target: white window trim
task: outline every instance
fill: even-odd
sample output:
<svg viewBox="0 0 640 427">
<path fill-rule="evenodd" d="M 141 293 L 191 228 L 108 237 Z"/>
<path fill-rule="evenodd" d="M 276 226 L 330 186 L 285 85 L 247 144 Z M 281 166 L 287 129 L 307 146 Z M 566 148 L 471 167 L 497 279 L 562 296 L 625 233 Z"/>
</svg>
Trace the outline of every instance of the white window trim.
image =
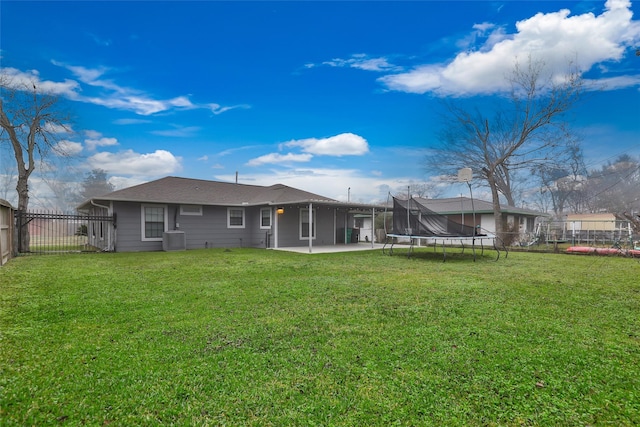
<svg viewBox="0 0 640 427">
<path fill-rule="evenodd" d="M 227 209 L 227 228 L 244 229 L 246 223 L 245 208 L 239 207 L 230 207 L 228 208 Z M 230 224 L 231 216 L 231 211 L 233 210 L 240 210 L 242 213 L 242 225 L 232 225 Z"/>
<path fill-rule="evenodd" d="M 259 224 L 260 222 L 260 229 L 271 229 L 273 222 L 273 209 L 269 207 L 265 208 L 261 208 L 260 211 Z M 267 226 L 263 225 L 262 222 L 263 215 L 263 211 L 268 211 L 269 213 L 269 225 Z"/>
<path fill-rule="evenodd" d="M 308 221 L 309 215 L 309 208 L 301 208 L 299 218 L 299 239 L 302 240 L 307 241 L 310 239 L 306 236 L 303 236 L 302 232 L 303 228 L 303 219 Z M 312 208 L 312 216 L 313 220 L 312 229 L 312 239 L 310 240 L 315 240 L 317 235 L 317 213 L 315 208 Z M 304 224 L 309 224 L 306 221 Z M 308 225 L 304 226 L 308 227 Z"/>
<path fill-rule="evenodd" d="M 183 216 L 202 216 L 203 214 L 203 210 L 202 205 L 180 205 L 180 215 Z M 198 211 L 186 211 L 185 212 L 184 207 L 194 208 L 198 208 Z"/>
<path fill-rule="evenodd" d="M 145 208 L 149 207 L 150 208 L 164 208 L 164 232 L 168 231 L 168 209 L 167 205 L 145 204 L 141 204 L 141 241 L 162 241 L 163 237 L 146 238 L 145 235 Z"/>
</svg>

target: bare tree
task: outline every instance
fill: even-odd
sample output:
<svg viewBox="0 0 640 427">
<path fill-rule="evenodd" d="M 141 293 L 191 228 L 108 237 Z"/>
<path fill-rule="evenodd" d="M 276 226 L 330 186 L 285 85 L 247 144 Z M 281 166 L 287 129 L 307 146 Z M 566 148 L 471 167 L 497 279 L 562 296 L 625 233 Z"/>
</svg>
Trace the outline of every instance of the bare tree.
<svg viewBox="0 0 640 427">
<path fill-rule="evenodd" d="M 553 212 L 557 216 L 562 215 L 568 207 L 572 212 L 579 212 L 584 202 L 584 186 L 587 176 L 587 172 L 581 147 L 577 144 L 568 144 L 565 151 L 560 153 L 560 156 L 545 163 L 535 165 L 531 172 L 535 176 L 540 180 L 540 193 L 545 196 L 548 196 Z"/>
<path fill-rule="evenodd" d="M 602 166 L 600 170 L 595 170 L 590 173 L 586 184 L 589 202 L 589 212 L 608 212 L 621 215 L 625 212 L 640 212 L 640 161 L 627 154 L 623 154 L 613 161 Z"/>
<path fill-rule="evenodd" d="M 499 196 L 503 196 L 508 205 L 515 205 L 513 189 L 516 174 L 520 171 L 533 169 L 536 165 L 544 164 L 557 156 L 559 152 L 565 149 L 568 142 L 574 143 L 575 138 L 571 134 L 564 116 L 577 102 L 583 92 L 583 82 L 579 73 L 569 63 L 567 73 L 560 77 L 547 69 L 544 63 L 530 58 L 524 68 L 516 61 L 512 73 L 507 78 L 511 89 L 506 97 L 499 98 L 491 112 L 478 109 L 468 109 L 458 100 L 446 102 L 439 148 L 427 160 L 431 169 L 444 174 L 455 174 L 457 170 L 466 167 L 472 168 L 476 177 L 489 187 L 492 197 L 496 231 L 499 237 L 505 237 Z"/>
<path fill-rule="evenodd" d="M 17 177 L 18 211 L 27 211 L 29 204 L 29 180 L 38 163 L 46 160 L 53 150 L 58 150 L 57 155 L 64 154 L 55 146 L 60 140 L 62 135 L 70 132 L 68 116 L 62 110 L 58 98 L 40 89 L 35 81 L 16 80 L 9 76 L 0 72 L 0 143 L 8 142 L 12 149 L 17 168 Z M 28 248 L 29 242 L 29 236 L 27 232 L 22 234 L 22 247 Z"/>
<path fill-rule="evenodd" d="M 408 185 L 403 187 L 398 187 L 393 193 L 396 198 L 405 200 L 409 197 L 428 198 L 435 198 L 440 197 L 443 193 L 442 189 L 439 187 L 438 183 L 433 181 L 419 182 L 410 181 Z"/>
</svg>

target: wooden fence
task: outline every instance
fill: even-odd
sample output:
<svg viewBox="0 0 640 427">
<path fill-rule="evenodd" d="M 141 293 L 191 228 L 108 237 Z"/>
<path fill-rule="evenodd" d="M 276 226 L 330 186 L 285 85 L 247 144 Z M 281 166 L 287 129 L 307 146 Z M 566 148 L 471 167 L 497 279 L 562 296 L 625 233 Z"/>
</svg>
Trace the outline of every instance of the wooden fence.
<svg viewBox="0 0 640 427">
<path fill-rule="evenodd" d="M 12 256 L 14 251 L 13 246 L 14 223 L 13 208 L 9 203 L 4 200 L 0 199 L 0 266 L 4 265 Z"/>
</svg>

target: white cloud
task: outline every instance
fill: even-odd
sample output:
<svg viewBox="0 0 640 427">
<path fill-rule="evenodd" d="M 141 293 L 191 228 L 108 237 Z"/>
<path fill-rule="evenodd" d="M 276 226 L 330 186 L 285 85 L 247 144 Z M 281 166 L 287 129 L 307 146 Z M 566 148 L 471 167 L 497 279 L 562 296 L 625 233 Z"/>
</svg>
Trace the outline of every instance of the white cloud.
<svg viewBox="0 0 640 427">
<path fill-rule="evenodd" d="M 102 137 L 102 133 L 99 132 L 94 130 L 85 130 L 84 132 L 86 137 L 90 139 L 97 139 L 101 137 Z"/>
<path fill-rule="evenodd" d="M 284 147 L 301 147 L 303 152 L 318 155 L 340 156 L 349 155 L 362 155 L 367 153 L 369 149 L 366 139 L 358 135 L 351 133 L 343 133 L 338 135 L 326 138 L 312 138 L 290 141 L 281 145 Z"/>
<path fill-rule="evenodd" d="M 346 59 L 335 58 L 329 61 L 324 62 L 321 64 L 333 67 L 346 67 L 360 69 L 368 71 L 397 71 L 403 69 L 400 67 L 389 63 L 387 58 L 382 57 L 372 58 L 364 54 L 353 54 L 350 58 Z M 305 68 L 313 68 L 315 64 L 305 64 Z"/>
<path fill-rule="evenodd" d="M 107 47 L 111 45 L 112 43 L 111 39 L 105 39 L 96 35 L 92 33 L 87 33 L 87 34 L 96 44 L 100 46 Z"/>
<path fill-rule="evenodd" d="M 151 120 L 143 119 L 118 119 L 113 121 L 114 124 L 120 125 L 124 125 L 143 124 L 149 123 L 153 122 Z"/>
<path fill-rule="evenodd" d="M 205 107 L 209 108 L 214 115 L 218 115 L 231 110 L 236 109 L 247 109 L 251 108 L 249 105 L 245 104 L 241 104 L 233 106 L 222 106 L 218 104 L 214 103 L 209 103 L 211 104 L 206 104 Z"/>
<path fill-rule="evenodd" d="M 143 177 L 114 176 L 112 176 L 107 180 L 110 184 L 114 185 L 114 189 L 117 190 L 126 188 L 137 185 L 142 184 L 149 181 L 151 179 L 146 179 Z"/>
<path fill-rule="evenodd" d="M 38 90 L 47 94 L 63 96 L 71 98 L 75 98 L 79 89 L 79 85 L 76 81 L 70 80 L 66 80 L 63 82 L 55 82 L 47 80 L 41 80 L 38 71 L 32 70 L 24 72 L 14 68 L 6 67 L 2 69 L 3 76 L 6 80 L 2 83 L 8 86 L 7 87 L 20 90 L 24 89 L 28 90 L 32 90 L 34 84 Z"/>
<path fill-rule="evenodd" d="M 246 146 L 243 146 L 224 150 L 216 154 L 220 157 L 231 155 L 238 152 L 248 150 L 254 150 L 261 146 L 258 145 L 250 145 Z"/>
<path fill-rule="evenodd" d="M 137 153 L 132 150 L 128 150 L 116 153 L 104 152 L 98 153 L 88 158 L 88 163 L 91 169 L 98 168 L 103 169 L 112 174 L 159 176 L 171 174 L 181 169 L 181 157 L 176 157 L 170 152 L 163 150 L 157 150 L 152 153 L 143 154 Z"/>
<path fill-rule="evenodd" d="M 64 134 L 72 132 L 72 129 L 70 125 L 65 125 L 48 122 L 46 122 L 44 126 L 44 130 L 52 134 Z"/>
<path fill-rule="evenodd" d="M 197 126 L 183 127 L 174 124 L 175 129 L 157 131 L 153 131 L 150 133 L 161 136 L 174 137 L 190 137 L 197 133 L 201 128 Z"/>
<path fill-rule="evenodd" d="M 604 78 L 596 80 L 589 79 L 585 79 L 585 83 L 587 87 L 591 87 L 597 89 L 607 91 L 636 86 L 640 87 L 640 73 L 635 75 L 619 76 L 616 77 Z"/>
<path fill-rule="evenodd" d="M 179 96 L 167 99 L 156 99 L 142 91 L 120 85 L 111 80 L 103 77 L 112 70 L 106 67 L 90 68 L 67 64 L 57 61 L 51 61 L 54 65 L 62 67 L 68 70 L 79 80 L 86 85 L 103 89 L 99 96 L 94 96 L 81 94 L 79 84 L 73 81 L 73 90 L 63 94 L 73 100 L 95 104 L 109 108 L 130 111 L 140 115 L 145 116 L 176 109 L 193 109 L 202 108 L 211 109 L 216 115 L 235 107 L 224 107 L 217 104 L 194 104 L 187 96 Z M 213 105 L 217 106 L 214 111 Z M 244 108 L 247 106 L 239 106 Z M 123 123 L 131 123 L 124 121 Z"/>
<path fill-rule="evenodd" d="M 113 146 L 118 145 L 118 140 L 115 138 L 111 138 L 99 137 L 92 139 L 87 139 L 84 141 L 87 149 L 93 151 L 98 147 Z"/>
<path fill-rule="evenodd" d="M 120 85 L 110 79 L 103 77 L 112 70 L 106 67 L 90 68 L 62 63 L 54 60 L 51 64 L 68 69 L 78 81 L 67 79 L 62 82 L 55 82 L 48 80 L 41 80 L 38 70 L 21 71 L 15 68 L 7 67 L 2 70 L 5 86 L 21 90 L 32 90 L 34 86 L 40 91 L 48 94 L 62 96 L 75 101 L 89 103 L 102 106 L 107 108 L 131 111 L 139 115 L 146 116 L 173 110 L 198 109 L 207 109 L 217 115 L 233 109 L 246 109 L 251 107 L 245 104 L 231 106 L 224 106 L 214 103 L 195 104 L 186 96 L 179 96 L 167 99 L 157 99 L 139 90 Z M 128 124 L 145 123 L 142 121 L 135 121 L 131 119 L 121 119 L 114 122 L 118 124 Z M 100 88 L 100 95 L 90 95 L 87 87 Z"/>
<path fill-rule="evenodd" d="M 61 140 L 53 147 L 53 151 L 58 155 L 63 156 L 74 156 L 79 154 L 84 149 L 81 143 L 71 141 L 67 140 Z"/>
<path fill-rule="evenodd" d="M 500 92 L 507 89 L 505 77 L 513 68 L 515 58 L 525 59 L 530 53 L 534 59 L 543 61 L 553 73 L 565 71 L 569 60 L 576 59 L 581 70 L 587 71 L 600 62 L 620 60 L 627 48 L 640 39 L 640 22 L 632 20 L 629 0 L 608 0 L 605 5 L 605 11 L 597 16 L 591 13 L 570 16 L 570 11 L 566 9 L 551 13 L 540 13 L 516 23 L 517 33 L 505 34 L 501 29 L 494 31 L 478 50 L 461 52 L 449 63 L 419 65 L 409 72 L 384 76 L 378 80 L 392 90 L 421 94 L 429 92 L 439 95 L 469 95 Z M 488 22 L 474 26 L 476 34 L 484 33 L 492 28 Z M 628 84 L 634 84 L 633 78 Z"/>
<path fill-rule="evenodd" d="M 387 187 L 400 187 L 411 179 L 407 177 L 386 178 L 367 176 L 362 175 L 360 171 L 353 169 L 305 168 L 277 168 L 263 173 L 253 174 L 240 174 L 239 182 L 249 184 L 265 185 L 282 184 L 307 191 L 330 198 L 346 202 L 350 195 L 350 202 L 367 203 L 385 203 L 387 196 Z M 235 181 L 235 175 L 218 175 L 213 178 L 229 182 Z"/>
<path fill-rule="evenodd" d="M 164 112 L 175 108 L 182 109 L 188 109 L 197 108 L 189 101 L 184 96 L 166 100 L 161 100 L 153 99 L 146 95 L 129 92 L 125 90 L 114 94 L 98 97 L 78 97 L 77 100 L 103 106 L 108 108 L 132 111 L 140 115 L 146 116 L 161 112 Z"/>
<path fill-rule="evenodd" d="M 288 153 L 284 155 L 277 153 L 271 153 L 249 160 L 245 165 L 252 166 L 257 166 L 265 164 L 276 164 L 296 162 L 307 162 L 311 160 L 313 156 L 310 154 L 300 154 Z"/>
</svg>

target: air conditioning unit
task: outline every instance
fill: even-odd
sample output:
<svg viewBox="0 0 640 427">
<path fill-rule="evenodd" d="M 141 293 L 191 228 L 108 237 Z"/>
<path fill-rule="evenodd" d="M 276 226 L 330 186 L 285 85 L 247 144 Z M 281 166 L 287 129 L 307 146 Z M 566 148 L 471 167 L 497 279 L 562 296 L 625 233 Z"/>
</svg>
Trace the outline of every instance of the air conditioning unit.
<svg viewBox="0 0 640 427">
<path fill-rule="evenodd" d="M 171 231 L 163 232 L 163 243 L 162 245 L 163 251 L 177 251 L 186 250 L 186 236 L 184 231 L 175 230 Z"/>
</svg>

